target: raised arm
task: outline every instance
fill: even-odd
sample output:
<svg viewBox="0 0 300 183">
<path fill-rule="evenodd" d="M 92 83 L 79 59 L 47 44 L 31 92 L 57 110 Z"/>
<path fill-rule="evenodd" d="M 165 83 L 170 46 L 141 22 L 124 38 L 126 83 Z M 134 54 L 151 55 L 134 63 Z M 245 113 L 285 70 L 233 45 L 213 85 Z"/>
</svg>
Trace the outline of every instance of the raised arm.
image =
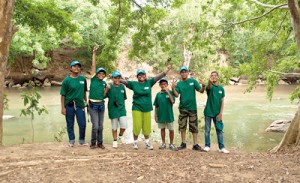
<svg viewBox="0 0 300 183">
<path fill-rule="evenodd" d="M 171 94 L 168 88 L 167 87 L 165 91 L 167 92 L 167 93 L 169 97 L 170 102 L 173 104 L 175 103 L 175 102 L 172 95 Z"/>
<path fill-rule="evenodd" d="M 203 81 L 201 80 L 203 79 L 199 79 L 198 81 L 201 85 L 201 90 L 200 88 L 199 92 L 202 93 L 205 91 L 205 85 Z"/>
<path fill-rule="evenodd" d="M 127 80 L 123 79 L 121 79 L 120 82 L 121 83 L 125 85 L 126 87 L 128 83 L 128 81 Z"/>
<path fill-rule="evenodd" d="M 172 64 L 169 63 L 167 66 L 167 69 L 164 71 L 160 73 L 154 77 L 155 81 L 156 82 L 165 76 L 166 76 L 166 75 L 172 67 Z"/>
<path fill-rule="evenodd" d="M 172 86 L 172 91 L 175 97 L 178 97 L 179 95 L 175 88 L 177 84 L 175 79 L 173 79 L 172 84 L 171 88 Z"/>
<path fill-rule="evenodd" d="M 98 46 L 94 46 L 93 51 L 92 60 L 91 75 L 94 75 L 96 71 L 96 52 L 98 48 Z"/>
</svg>

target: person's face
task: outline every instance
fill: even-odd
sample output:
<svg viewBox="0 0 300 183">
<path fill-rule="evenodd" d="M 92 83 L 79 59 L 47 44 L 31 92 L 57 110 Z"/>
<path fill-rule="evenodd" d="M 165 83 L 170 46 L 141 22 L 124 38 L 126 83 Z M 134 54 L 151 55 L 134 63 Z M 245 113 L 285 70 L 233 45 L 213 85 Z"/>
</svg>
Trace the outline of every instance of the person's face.
<svg viewBox="0 0 300 183">
<path fill-rule="evenodd" d="M 71 67 L 71 72 L 77 74 L 81 72 L 81 68 L 80 65 L 77 64 Z"/>
<path fill-rule="evenodd" d="M 141 73 L 137 76 L 138 82 L 144 82 L 146 79 L 146 74 Z"/>
<path fill-rule="evenodd" d="M 168 83 L 164 81 L 159 84 L 159 85 L 161 88 L 161 90 L 166 90 L 168 86 Z"/>
<path fill-rule="evenodd" d="M 188 73 L 189 75 L 188 71 L 184 70 L 180 73 L 182 79 L 184 80 L 188 78 Z"/>
<path fill-rule="evenodd" d="M 216 83 L 218 80 L 218 74 L 216 73 L 212 73 L 210 77 L 210 78 L 213 83 Z"/>
<path fill-rule="evenodd" d="M 105 78 L 106 74 L 104 72 L 100 72 L 97 74 L 97 78 L 100 80 L 103 80 Z"/>
<path fill-rule="evenodd" d="M 115 77 L 112 78 L 114 86 L 115 85 L 119 85 L 120 83 L 120 81 L 121 77 L 119 76 Z"/>
</svg>

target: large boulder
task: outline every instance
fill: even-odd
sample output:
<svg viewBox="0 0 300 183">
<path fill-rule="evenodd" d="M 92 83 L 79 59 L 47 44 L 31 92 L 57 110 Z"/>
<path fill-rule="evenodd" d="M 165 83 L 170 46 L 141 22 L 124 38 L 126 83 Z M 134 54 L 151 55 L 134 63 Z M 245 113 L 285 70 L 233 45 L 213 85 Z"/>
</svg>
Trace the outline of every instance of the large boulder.
<svg viewBox="0 0 300 183">
<path fill-rule="evenodd" d="M 286 132 L 291 122 L 291 120 L 277 120 L 271 123 L 271 125 L 264 131 L 271 132 Z"/>
</svg>

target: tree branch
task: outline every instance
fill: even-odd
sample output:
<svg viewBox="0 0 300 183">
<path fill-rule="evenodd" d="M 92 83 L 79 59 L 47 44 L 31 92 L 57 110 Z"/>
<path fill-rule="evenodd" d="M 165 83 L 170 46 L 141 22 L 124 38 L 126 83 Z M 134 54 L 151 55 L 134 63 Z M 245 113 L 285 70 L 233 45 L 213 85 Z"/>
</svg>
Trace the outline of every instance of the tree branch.
<svg viewBox="0 0 300 183">
<path fill-rule="evenodd" d="M 284 16 L 284 17 L 281 22 L 277 31 L 276 32 L 269 41 L 269 43 L 275 38 L 280 31 L 282 27 L 282 25 L 286 18 L 288 13 L 288 11 L 287 11 Z"/>
<path fill-rule="evenodd" d="M 263 7 L 272 8 L 276 7 L 277 5 L 266 4 L 261 2 L 257 0 L 246 0 L 252 2 L 253 2 Z M 286 3 L 285 6 L 280 7 L 280 9 L 288 9 L 288 5 Z"/>
<path fill-rule="evenodd" d="M 236 22 L 226 23 L 232 25 L 236 25 L 252 21 L 259 19 L 266 16 L 272 12 L 273 11 L 280 8 L 281 7 L 286 6 L 286 4 L 282 4 L 277 6 L 276 6 L 272 8 L 268 11 L 260 16 L 259 16 L 252 18 L 244 20 L 239 22 Z"/>
<path fill-rule="evenodd" d="M 267 70 L 270 72 L 280 74 L 284 76 L 295 77 L 299 77 L 300 75 L 300 73 L 286 73 L 272 70 Z"/>
<path fill-rule="evenodd" d="M 142 31 L 144 23 L 143 16 L 144 14 L 142 6 L 138 4 L 135 0 L 132 0 L 132 1 L 135 5 L 139 7 L 141 14 L 141 19 L 142 23 L 140 31 Z"/>
</svg>

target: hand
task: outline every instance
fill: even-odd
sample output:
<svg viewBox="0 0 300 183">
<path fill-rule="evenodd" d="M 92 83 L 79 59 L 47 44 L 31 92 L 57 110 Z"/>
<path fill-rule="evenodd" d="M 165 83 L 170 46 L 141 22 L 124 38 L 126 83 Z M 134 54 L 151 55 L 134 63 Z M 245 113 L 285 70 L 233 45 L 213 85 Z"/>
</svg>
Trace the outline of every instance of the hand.
<svg viewBox="0 0 300 183">
<path fill-rule="evenodd" d="M 221 121 L 222 119 L 222 114 L 221 113 L 217 115 L 217 121 Z"/>
<path fill-rule="evenodd" d="M 98 51 L 99 46 L 97 45 L 96 44 L 93 48 L 93 53 L 96 53 L 97 49 Z"/>
<path fill-rule="evenodd" d="M 106 91 L 110 90 L 110 84 L 107 84 L 105 89 Z"/>
<path fill-rule="evenodd" d="M 66 107 L 62 108 L 61 113 L 62 115 L 66 115 L 66 108 L 64 108 Z"/>
<path fill-rule="evenodd" d="M 175 88 L 177 84 L 177 80 L 176 80 L 173 78 L 171 85 L 172 83 L 172 89 L 174 89 Z"/>
<path fill-rule="evenodd" d="M 212 78 L 209 78 L 208 83 L 208 84 L 212 84 L 213 83 Z"/>
<path fill-rule="evenodd" d="M 198 77 L 198 82 L 203 85 L 204 85 L 204 83 L 202 79 L 201 78 L 199 79 Z"/>
</svg>

